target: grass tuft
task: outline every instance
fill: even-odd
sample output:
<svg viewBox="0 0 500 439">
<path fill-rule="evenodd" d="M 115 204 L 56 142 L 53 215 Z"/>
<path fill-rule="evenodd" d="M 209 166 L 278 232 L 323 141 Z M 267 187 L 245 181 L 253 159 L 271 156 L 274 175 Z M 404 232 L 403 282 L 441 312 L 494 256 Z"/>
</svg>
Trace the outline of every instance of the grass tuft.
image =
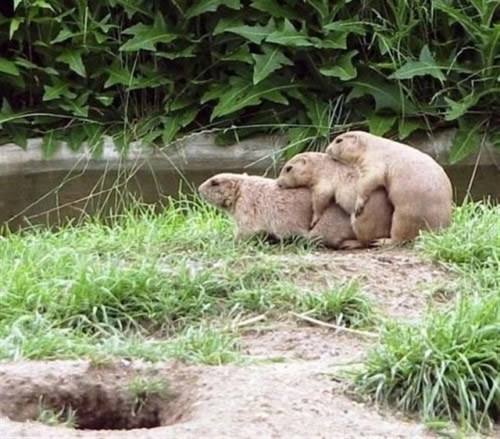
<svg viewBox="0 0 500 439">
<path fill-rule="evenodd" d="M 489 203 L 468 203 L 455 209 L 452 227 L 439 234 L 423 234 L 416 244 L 417 249 L 437 261 L 441 261 L 456 269 L 460 275 L 455 299 L 445 311 L 431 310 L 425 321 L 417 326 L 400 323 L 390 323 L 386 325 L 379 345 L 370 351 L 362 369 L 355 374 L 355 386 L 359 392 L 372 396 L 377 402 L 385 405 L 390 404 L 409 413 L 419 413 L 425 421 L 448 420 L 458 421 L 464 428 L 488 428 L 500 418 L 500 291 L 498 278 L 500 253 L 500 207 Z"/>
</svg>

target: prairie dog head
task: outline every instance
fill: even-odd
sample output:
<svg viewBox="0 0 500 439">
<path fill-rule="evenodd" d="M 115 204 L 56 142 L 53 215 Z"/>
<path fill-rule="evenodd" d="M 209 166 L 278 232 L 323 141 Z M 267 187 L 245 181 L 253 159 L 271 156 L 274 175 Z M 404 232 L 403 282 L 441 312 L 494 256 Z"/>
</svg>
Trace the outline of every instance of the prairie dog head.
<svg viewBox="0 0 500 439">
<path fill-rule="evenodd" d="M 210 178 L 200 185 L 198 191 L 202 198 L 209 203 L 220 209 L 227 210 L 231 210 L 238 198 L 240 189 L 241 180 L 247 176 L 246 174 L 239 174 L 221 173 Z"/>
<path fill-rule="evenodd" d="M 349 164 L 357 162 L 360 157 L 365 151 L 366 147 L 363 141 L 363 136 L 365 133 L 358 131 L 353 131 L 351 132 L 345 133 L 338 136 L 330 143 L 325 152 L 334 159 Z"/>
<path fill-rule="evenodd" d="M 302 153 L 295 156 L 287 162 L 284 165 L 277 180 L 277 185 L 282 188 L 309 187 L 313 182 L 314 174 L 313 176 L 314 167 L 309 153 Z"/>
</svg>

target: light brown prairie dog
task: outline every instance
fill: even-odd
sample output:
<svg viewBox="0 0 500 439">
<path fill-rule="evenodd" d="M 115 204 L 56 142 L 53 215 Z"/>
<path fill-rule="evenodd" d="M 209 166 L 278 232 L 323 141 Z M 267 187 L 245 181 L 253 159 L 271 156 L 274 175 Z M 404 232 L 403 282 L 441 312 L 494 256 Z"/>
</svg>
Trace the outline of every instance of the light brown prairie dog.
<svg viewBox="0 0 500 439">
<path fill-rule="evenodd" d="M 357 194 L 358 175 L 356 170 L 352 167 L 331 159 L 326 153 L 308 152 L 296 155 L 284 165 L 277 180 L 278 185 L 284 188 L 309 187 L 312 195 L 313 214 L 312 227 L 321 218 L 326 206 L 333 200 L 349 214 L 354 211 Z M 364 214 L 356 218 L 352 218 L 352 225 L 359 243 L 346 243 L 345 247 L 366 247 L 373 240 L 390 236 L 391 222 L 393 209 L 387 197 L 385 190 L 381 189 L 374 192 L 368 202 Z"/>
<path fill-rule="evenodd" d="M 200 194 L 206 201 L 229 214 L 236 223 L 236 238 L 241 239 L 260 233 L 266 233 L 281 239 L 297 236 L 303 236 L 307 238 L 318 238 L 321 243 L 329 247 L 338 248 L 343 241 L 354 239 L 355 236 L 350 224 L 350 218 L 340 207 L 333 203 L 329 205 L 321 219 L 312 230 L 309 230 L 312 212 L 310 191 L 304 188 L 292 190 L 286 190 L 278 187 L 276 180 L 257 176 L 249 176 L 245 174 L 222 173 L 214 176 L 202 183 L 198 189 Z"/>
<path fill-rule="evenodd" d="M 387 190 L 388 196 L 394 207 L 390 238 L 382 243 L 393 243 L 409 241 L 415 238 L 421 230 L 438 230 L 450 225 L 452 201 L 452 187 L 449 179 L 442 167 L 428 155 L 409 146 L 361 131 L 352 131 L 336 137 L 325 151 L 332 158 L 354 166 L 359 171 L 355 215 L 361 215 L 372 192 L 382 187 Z"/>
</svg>

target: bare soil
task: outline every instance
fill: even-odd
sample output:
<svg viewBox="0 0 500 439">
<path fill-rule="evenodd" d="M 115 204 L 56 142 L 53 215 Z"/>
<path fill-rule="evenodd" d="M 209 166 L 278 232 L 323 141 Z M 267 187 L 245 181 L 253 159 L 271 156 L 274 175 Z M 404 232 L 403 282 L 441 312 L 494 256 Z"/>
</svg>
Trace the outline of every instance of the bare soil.
<svg viewBox="0 0 500 439">
<path fill-rule="evenodd" d="M 433 433 L 417 421 L 393 412 L 383 411 L 370 403 L 350 394 L 347 381 L 340 372 L 359 364 L 366 352 L 376 341 L 358 335 L 316 326 L 289 318 L 282 321 L 262 321 L 244 328 L 242 336 L 243 350 L 249 361 L 242 365 L 197 366 L 168 361 L 164 363 L 152 365 L 137 361 L 118 360 L 111 364 L 92 364 L 87 361 L 29 361 L 0 363 L 0 425 L 2 438 L 38 437 L 49 438 L 208 438 L 357 438 L 361 437 L 412 438 L 433 437 Z M 364 290 L 371 296 L 380 312 L 393 319 L 421 319 L 428 303 L 434 299 L 432 288 L 454 278 L 442 267 L 423 261 L 410 248 L 351 252 L 316 252 L 300 257 L 305 269 L 300 281 L 305 285 L 327 285 L 334 280 L 359 277 Z M 60 409 L 69 405 L 76 406 L 80 429 L 47 426 L 35 421 L 41 402 L 47 408 Z M 167 395 L 130 394 L 130 382 L 141 378 L 165 382 L 169 390 Z"/>
</svg>

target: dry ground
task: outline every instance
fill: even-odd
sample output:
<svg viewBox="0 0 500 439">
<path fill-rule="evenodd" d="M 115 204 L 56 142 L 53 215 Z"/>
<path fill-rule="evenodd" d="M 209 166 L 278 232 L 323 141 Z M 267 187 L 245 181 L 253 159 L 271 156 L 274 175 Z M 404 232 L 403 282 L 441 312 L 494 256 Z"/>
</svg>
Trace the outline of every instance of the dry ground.
<svg viewBox="0 0 500 439">
<path fill-rule="evenodd" d="M 135 361 L 122 360 L 112 364 L 95 365 L 86 361 L 0 362 L 0 423 L 2 439 L 24 437 L 51 438 L 110 438 L 114 437 L 127 438 L 286 438 L 433 437 L 433 433 L 418 422 L 395 413 L 383 412 L 372 405 L 350 395 L 346 382 L 338 372 L 344 366 L 359 363 L 367 349 L 375 343 L 374 339 L 308 324 L 291 318 L 279 322 L 266 320 L 247 327 L 242 335 L 243 351 L 250 361 L 242 365 L 196 366 L 172 362 L 150 365 Z M 454 278 L 445 268 L 423 261 L 410 249 L 392 249 L 351 252 L 315 252 L 301 258 L 307 267 L 301 280 L 305 285 L 323 283 L 360 276 L 364 291 L 374 300 L 378 311 L 393 319 L 420 319 L 429 302 L 437 303 L 432 289 Z M 89 420 L 112 419 L 129 428 L 142 417 L 161 427 L 138 430 L 79 430 L 46 426 L 36 422 L 18 422 L 32 417 L 39 405 L 40 394 L 49 402 L 69 401 L 86 408 Z M 123 399 L 124 383 L 141 374 L 170 382 L 169 402 L 153 401 L 151 406 L 138 407 Z"/>
</svg>

